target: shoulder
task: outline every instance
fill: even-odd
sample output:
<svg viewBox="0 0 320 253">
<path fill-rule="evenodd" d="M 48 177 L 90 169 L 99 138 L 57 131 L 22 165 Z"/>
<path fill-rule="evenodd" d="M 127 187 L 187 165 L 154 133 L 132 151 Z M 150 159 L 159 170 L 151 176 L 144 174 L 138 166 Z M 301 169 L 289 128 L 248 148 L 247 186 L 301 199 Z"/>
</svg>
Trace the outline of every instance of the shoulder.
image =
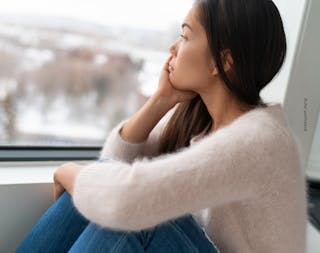
<svg viewBox="0 0 320 253">
<path fill-rule="evenodd" d="M 236 136 L 235 139 L 243 148 L 247 148 L 248 152 L 254 153 L 263 161 L 270 164 L 286 164 L 289 160 L 295 164 L 299 164 L 300 156 L 299 146 L 291 130 L 288 126 L 282 107 L 273 107 L 255 111 L 240 119 L 232 125 L 230 127 L 225 133 L 226 136 Z"/>
<path fill-rule="evenodd" d="M 212 150 L 216 150 L 221 147 L 224 151 L 237 149 L 244 153 L 248 152 L 253 153 L 264 153 L 275 154 L 280 151 L 283 152 L 289 152 L 295 144 L 289 129 L 280 120 L 267 110 L 263 109 L 259 110 L 255 110 L 239 117 L 230 124 L 205 137 L 198 141 L 198 145 L 202 143 L 204 148 L 206 146 Z M 193 145 L 197 146 L 197 143 Z"/>
</svg>

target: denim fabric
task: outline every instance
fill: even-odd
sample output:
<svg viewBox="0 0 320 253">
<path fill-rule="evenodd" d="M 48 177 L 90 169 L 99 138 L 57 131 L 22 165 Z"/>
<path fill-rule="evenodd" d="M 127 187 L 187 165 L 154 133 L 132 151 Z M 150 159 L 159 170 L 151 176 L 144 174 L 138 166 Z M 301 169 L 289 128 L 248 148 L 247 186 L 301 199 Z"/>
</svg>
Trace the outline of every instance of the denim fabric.
<svg viewBox="0 0 320 253">
<path fill-rule="evenodd" d="M 217 253 L 219 252 L 212 242 L 207 236 L 202 228 L 197 223 L 191 214 L 180 217 L 160 224 L 152 228 L 139 231 L 129 231 L 113 230 L 91 222 L 82 216 L 77 210 L 73 204 L 72 199 L 69 193 L 65 191 L 44 214 L 31 230 L 16 250 L 15 253 L 50 253 L 57 252 L 61 253 L 66 252 L 97 253 L 101 252 L 124 253 L 138 253 L 142 252 L 153 253 L 192 253 L 196 252 Z M 97 162 L 106 162 L 101 160 Z"/>
</svg>

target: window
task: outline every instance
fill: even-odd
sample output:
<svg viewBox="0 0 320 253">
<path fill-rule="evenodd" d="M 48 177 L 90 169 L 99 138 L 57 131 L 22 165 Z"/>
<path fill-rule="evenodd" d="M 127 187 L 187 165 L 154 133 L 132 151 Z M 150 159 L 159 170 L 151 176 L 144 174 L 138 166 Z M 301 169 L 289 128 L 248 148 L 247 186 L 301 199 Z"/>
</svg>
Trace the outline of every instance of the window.
<svg viewBox="0 0 320 253">
<path fill-rule="evenodd" d="M 0 141 L 1 151 L 0 159 L 17 156 L 13 151 L 19 151 L 19 156 L 23 159 L 29 157 L 32 150 L 37 153 L 41 151 L 61 150 L 60 159 L 73 148 L 80 148 L 77 152 L 85 147 L 91 149 L 86 151 L 95 153 L 102 144 L 107 134 L 116 123 L 134 113 L 157 88 L 158 77 L 162 66 L 169 53 L 168 47 L 178 36 L 181 23 L 193 1 L 149 1 L 145 0 L 131 1 L 90 0 L 85 1 L 55 0 L 30 0 L 26 1 L 10 0 L 1 1 L 0 20 Z M 43 160 L 51 157 L 52 153 L 43 154 Z"/>
</svg>

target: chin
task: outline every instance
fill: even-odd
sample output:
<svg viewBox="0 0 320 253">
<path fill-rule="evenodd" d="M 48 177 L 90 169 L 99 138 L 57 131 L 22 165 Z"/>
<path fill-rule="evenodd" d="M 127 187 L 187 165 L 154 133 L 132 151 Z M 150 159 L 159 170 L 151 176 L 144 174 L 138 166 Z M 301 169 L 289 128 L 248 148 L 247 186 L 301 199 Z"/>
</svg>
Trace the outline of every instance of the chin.
<svg viewBox="0 0 320 253">
<path fill-rule="evenodd" d="M 186 89 L 186 85 L 184 85 L 180 82 L 175 77 L 174 75 L 169 75 L 169 79 L 172 85 L 175 89 L 184 90 Z"/>
<path fill-rule="evenodd" d="M 170 79 L 171 83 L 173 88 L 178 89 L 178 85 L 177 84 L 174 80 Z"/>
<path fill-rule="evenodd" d="M 186 90 L 186 87 L 176 82 L 172 82 L 172 86 L 176 89 L 181 90 L 181 91 Z"/>
<path fill-rule="evenodd" d="M 173 87 L 176 87 L 175 84 L 176 83 L 174 78 L 173 77 L 171 72 L 169 75 L 169 79 Z"/>
</svg>

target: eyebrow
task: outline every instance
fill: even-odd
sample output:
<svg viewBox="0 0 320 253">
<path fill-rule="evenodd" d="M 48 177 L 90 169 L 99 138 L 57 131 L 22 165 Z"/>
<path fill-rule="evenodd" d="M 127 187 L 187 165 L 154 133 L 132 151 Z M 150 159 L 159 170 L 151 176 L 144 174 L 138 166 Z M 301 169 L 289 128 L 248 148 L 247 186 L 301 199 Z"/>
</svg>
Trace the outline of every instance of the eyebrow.
<svg viewBox="0 0 320 253">
<path fill-rule="evenodd" d="M 192 32 L 192 29 L 190 25 L 186 23 L 183 23 L 181 26 L 182 30 L 184 27 L 188 27 Z"/>
</svg>

